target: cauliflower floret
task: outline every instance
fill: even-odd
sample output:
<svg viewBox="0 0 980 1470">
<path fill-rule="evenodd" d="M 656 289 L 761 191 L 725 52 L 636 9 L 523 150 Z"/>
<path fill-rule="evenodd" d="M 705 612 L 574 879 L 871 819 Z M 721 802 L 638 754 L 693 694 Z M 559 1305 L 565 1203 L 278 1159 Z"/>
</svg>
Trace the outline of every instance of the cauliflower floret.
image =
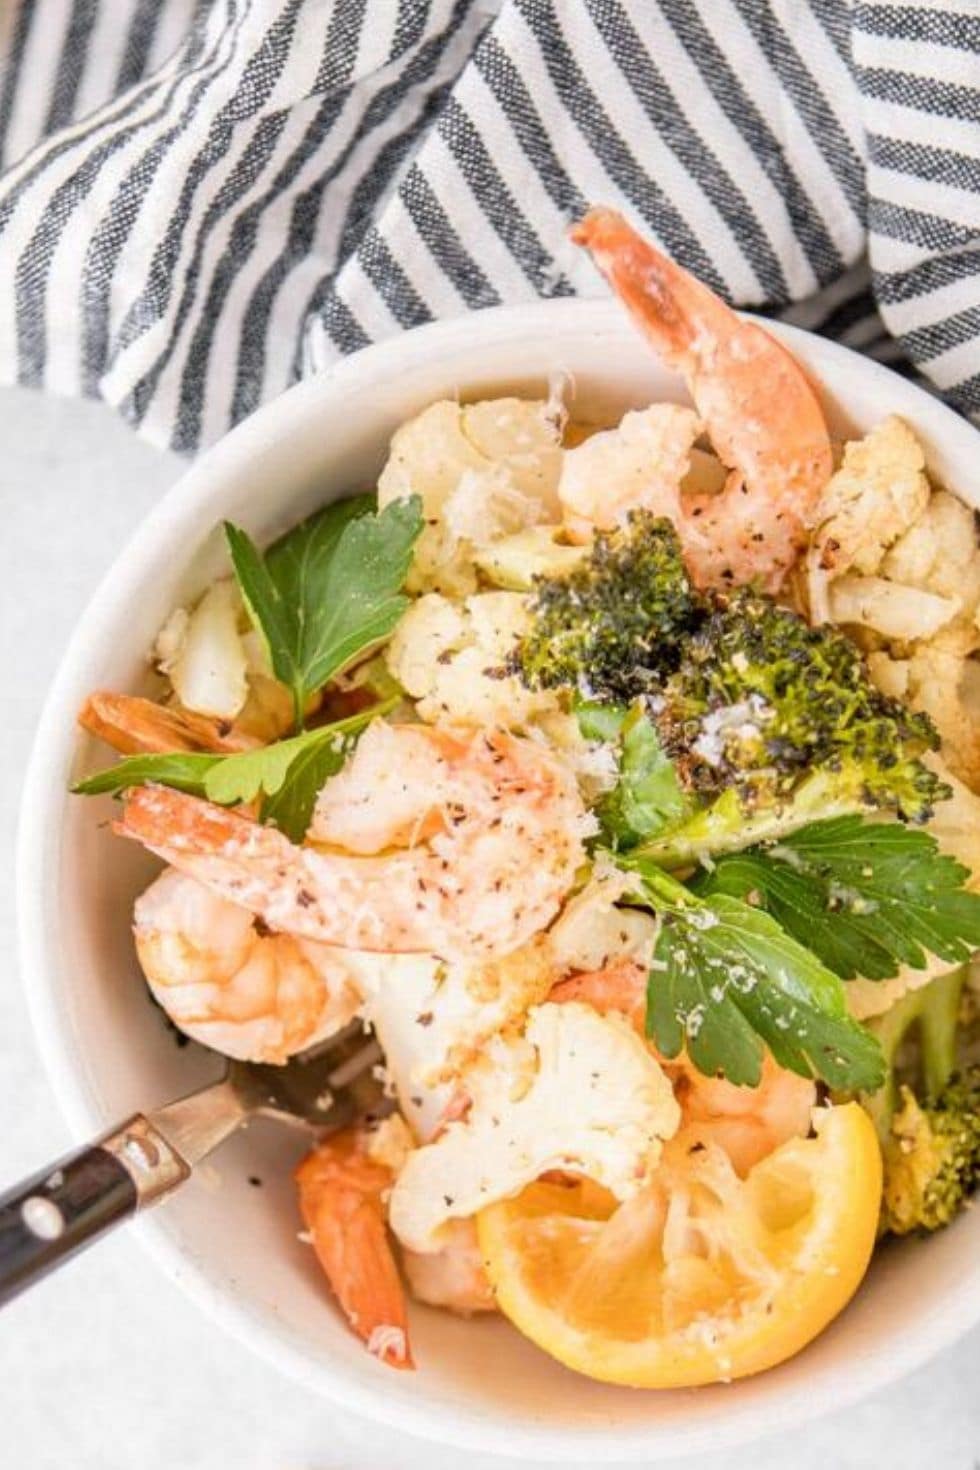
<svg viewBox="0 0 980 1470">
<path fill-rule="evenodd" d="M 541 502 L 526 495 L 514 487 L 510 470 L 503 464 L 489 466 L 485 471 L 466 471 L 443 504 L 441 519 L 447 548 L 454 557 L 465 543 L 470 555 L 476 550 L 537 525 L 544 514 Z"/>
<path fill-rule="evenodd" d="M 930 641 L 932 647 L 938 651 L 964 659 L 980 648 L 980 613 L 960 613 L 939 629 Z"/>
<path fill-rule="evenodd" d="M 872 681 L 879 690 L 888 697 L 904 701 L 908 694 L 909 672 L 909 660 L 893 659 L 888 653 L 881 651 L 872 651 L 867 656 L 867 668 Z"/>
<path fill-rule="evenodd" d="M 969 869 L 971 876 L 966 886 L 975 891 L 980 889 L 980 797 L 953 774 L 940 757 L 933 752 L 923 757 L 925 763 L 950 786 L 953 795 L 948 799 L 937 804 L 927 827 L 943 851 L 947 852 Z"/>
<path fill-rule="evenodd" d="M 373 1025 L 384 1050 L 390 1077 L 403 1109 L 421 1137 L 428 1137 L 449 1100 L 445 1084 L 455 1077 L 497 1031 L 522 1022 L 530 1007 L 546 998 L 555 976 L 548 941 L 542 936 L 499 960 L 472 964 L 450 962 L 425 954 L 378 954 L 350 951 L 344 953 L 353 983 L 364 998 L 366 1019 Z"/>
<path fill-rule="evenodd" d="M 565 454 L 558 491 L 563 506 L 566 527 L 574 540 L 590 540 L 594 528 L 609 529 L 622 523 L 632 509 L 645 508 L 677 520 L 681 484 L 691 467 L 691 452 L 702 426 L 692 409 L 661 402 L 646 409 L 626 413 L 616 428 L 595 434 Z"/>
<path fill-rule="evenodd" d="M 528 620 L 526 600 L 521 594 L 501 591 L 473 594 L 460 606 L 433 592 L 419 598 L 407 612 L 386 651 L 387 667 L 409 695 L 416 699 L 418 716 L 428 723 L 446 722 L 521 730 L 538 716 L 558 709 L 558 696 L 552 691 L 529 691 L 516 676 L 504 673 L 504 664 Z"/>
<path fill-rule="evenodd" d="M 821 611 L 837 623 L 871 630 L 885 638 L 905 644 L 927 639 L 941 652 L 963 657 L 980 647 L 978 607 L 980 600 L 980 557 L 972 510 L 947 492 L 934 492 L 921 516 L 905 531 L 881 559 L 878 576 L 844 575 L 832 583 Z"/>
<path fill-rule="evenodd" d="M 631 886 L 625 876 L 609 861 L 597 859 L 590 882 L 568 902 L 550 931 L 551 947 L 556 974 L 597 971 L 617 962 L 632 960 L 648 968 L 652 962 L 658 931 L 657 921 L 647 913 L 635 909 L 615 907 Z"/>
<path fill-rule="evenodd" d="M 907 994 L 927 984 L 938 975 L 945 973 L 950 969 L 949 962 L 930 956 L 926 968 L 919 971 L 904 965 L 893 978 L 882 981 L 873 981 L 862 978 L 857 978 L 844 983 L 845 998 L 849 1013 L 855 1019 L 861 1021 L 883 1014 Z"/>
<path fill-rule="evenodd" d="M 550 1169 L 571 1170 L 594 1180 L 622 1200 L 641 1189 L 659 1161 L 663 1142 L 676 1132 L 681 1115 L 668 1080 L 647 1048 L 625 1020 L 615 1015 L 599 1016 L 591 1007 L 573 1002 L 543 1005 L 531 1011 L 523 1037 L 496 1037 L 464 1079 L 471 1106 L 463 1119 L 449 1124 L 436 1142 L 415 1150 L 397 1179 L 390 1198 L 390 1224 L 397 1237 L 411 1250 L 422 1252 L 438 1250 L 446 1222 L 472 1216 L 488 1204 L 514 1194 Z"/>
<path fill-rule="evenodd" d="M 248 656 L 238 625 L 242 605 L 237 589 L 231 580 L 223 579 L 212 584 L 189 614 L 185 608 L 176 608 L 158 635 L 154 654 L 161 671 L 168 676 L 181 706 L 189 711 L 233 721 L 248 699 Z"/>
<path fill-rule="evenodd" d="M 829 590 L 830 620 L 836 624 L 867 627 L 889 639 L 904 641 L 931 638 L 955 618 L 960 609 L 958 598 L 941 596 L 921 589 L 876 577 L 865 577 L 848 574 L 833 582 Z"/>
<path fill-rule="evenodd" d="M 883 575 L 894 581 L 917 587 L 942 597 L 955 598 L 966 608 L 973 610 L 980 599 L 980 553 L 972 508 L 946 491 L 936 491 L 932 495 L 922 515 L 894 544 L 883 560 L 881 570 Z"/>
<path fill-rule="evenodd" d="M 427 593 L 412 603 L 397 626 L 392 638 L 384 652 L 384 659 L 391 674 L 413 699 L 422 699 L 430 694 L 444 659 L 466 643 L 467 622 L 461 606 L 438 593 Z"/>
<path fill-rule="evenodd" d="M 535 713 L 535 723 L 526 732 L 529 737 L 539 740 L 551 749 L 575 775 L 584 801 L 591 806 L 605 793 L 614 787 L 618 779 L 618 755 L 614 743 L 587 740 L 575 715 L 558 710 L 539 710 Z"/>
<path fill-rule="evenodd" d="M 515 398 L 490 399 L 464 406 L 461 411 L 462 432 L 486 459 L 505 463 L 512 485 L 527 497 L 537 500 L 551 519 L 555 519 L 560 509 L 557 492 L 563 457 L 562 440 L 566 412 L 559 396 L 552 395 L 546 400 Z"/>
<path fill-rule="evenodd" d="M 550 401 L 505 398 L 465 406 L 447 399 L 433 404 L 396 431 L 378 485 L 379 506 L 414 493 L 422 497 L 426 525 L 417 543 L 406 587 L 413 592 L 435 590 L 462 597 L 477 588 L 473 549 L 557 514 L 557 484 L 560 471 L 562 418 Z"/>
<path fill-rule="evenodd" d="M 826 484 L 814 516 L 815 532 L 809 560 L 812 571 L 837 576 L 851 569 L 865 576 L 877 573 L 888 548 L 923 514 L 930 497 L 923 452 L 912 430 L 900 419 L 891 415 L 862 439 L 846 444 L 841 466 Z"/>
<path fill-rule="evenodd" d="M 974 790 L 980 789 L 980 725 L 964 702 L 962 687 L 966 678 L 967 664 L 963 657 L 939 648 L 933 641 L 918 644 L 909 662 L 908 698 L 913 709 L 924 711 L 930 716 L 941 738 L 943 759 L 953 774 Z"/>
</svg>

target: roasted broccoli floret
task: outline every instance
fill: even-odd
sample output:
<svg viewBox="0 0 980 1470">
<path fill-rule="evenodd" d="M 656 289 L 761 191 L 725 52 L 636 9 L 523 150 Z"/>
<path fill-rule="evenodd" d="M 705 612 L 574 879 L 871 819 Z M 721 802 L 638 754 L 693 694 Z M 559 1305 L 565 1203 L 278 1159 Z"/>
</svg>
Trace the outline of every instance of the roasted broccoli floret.
<svg viewBox="0 0 980 1470">
<path fill-rule="evenodd" d="M 957 1074 L 957 1044 L 966 969 L 958 969 L 912 991 L 869 1025 L 880 1041 L 889 1070 L 887 1082 L 877 1093 L 861 1099 L 874 1121 L 882 1147 L 884 1174 L 881 1227 L 883 1232 L 904 1234 L 916 1229 L 934 1230 L 948 1223 L 965 1204 L 980 1182 L 980 1067 L 973 1066 Z"/>
<path fill-rule="evenodd" d="M 772 802 L 790 793 L 803 775 L 818 769 L 836 770 L 844 763 L 861 772 L 868 805 L 897 807 L 907 818 L 927 815 L 937 781 L 916 759 L 939 742 L 929 720 L 881 694 L 869 680 L 860 650 L 842 633 L 830 626 L 812 628 L 802 617 L 747 588 L 716 595 L 709 613 L 685 644 L 680 665 L 667 681 L 656 715 L 661 737 L 694 788 L 713 794 L 735 785 L 750 803 L 755 792 Z"/>
<path fill-rule="evenodd" d="M 601 697 L 623 704 L 659 688 L 663 679 L 679 662 L 682 642 L 695 625 L 698 601 L 684 571 L 678 539 L 671 522 L 644 512 L 634 512 L 623 529 L 598 535 L 588 556 L 566 576 L 535 579 L 531 600 L 533 625 L 513 656 L 513 668 L 531 689 L 570 687 L 589 698 Z"/>
<path fill-rule="evenodd" d="M 967 1202 L 980 1182 L 980 1066 L 974 1066 L 951 1080 L 933 1104 L 921 1104 L 907 1085 L 900 1088 L 900 1106 L 892 1120 L 891 1135 L 884 1147 L 883 1230 L 897 1235 L 917 1230 L 933 1231 L 949 1223 Z"/>
<path fill-rule="evenodd" d="M 919 758 L 939 743 L 931 721 L 875 689 L 858 648 L 833 626 L 810 627 L 804 619 L 751 588 L 699 593 L 688 582 L 675 529 L 669 521 L 638 512 L 621 531 L 599 536 L 589 557 L 567 576 L 537 581 L 532 600 L 533 625 L 514 655 L 513 666 L 531 688 L 568 686 L 593 699 L 626 703 L 641 698 L 689 800 L 683 821 L 653 836 L 643 852 L 667 866 L 679 866 L 715 853 L 778 837 L 815 818 L 886 808 L 907 820 L 924 822 L 949 791 Z"/>
<path fill-rule="evenodd" d="M 811 628 L 802 618 L 747 588 L 715 597 L 712 610 L 688 641 L 679 664 L 651 705 L 661 740 L 686 789 L 700 797 L 698 809 L 676 828 L 657 835 L 643 851 L 660 863 L 676 868 L 713 854 L 779 838 L 818 818 L 888 809 L 909 821 L 924 822 L 950 790 L 919 758 L 939 742 L 930 720 L 880 693 L 869 681 L 861 653 L 845 635 L 830 627 Z"/>
</svg>

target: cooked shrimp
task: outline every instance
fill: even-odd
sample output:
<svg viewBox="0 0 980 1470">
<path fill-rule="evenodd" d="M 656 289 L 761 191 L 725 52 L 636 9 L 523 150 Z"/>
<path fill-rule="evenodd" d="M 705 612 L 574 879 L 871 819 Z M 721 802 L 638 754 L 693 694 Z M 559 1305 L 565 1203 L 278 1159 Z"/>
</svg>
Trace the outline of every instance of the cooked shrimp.
<svg viewBox="0 0 980 1470">
<path fill-rule="evenodd" d="M 558 1002 L 582 1000 L 603 1014 L 610 1010 L 621 1011 L 642 1033 L 644 1026 L 647 980 L 649 969 L 632 958 L 614 961 L 600 969 L 576 974 L 560 981 L 552 988 L 549 999 Z"/>
<path fill-rule="evenodd" d="M 673 1086 L 682 1114 L 681 1135 L 687 1142 L 717 1143 L 727 1154 L 737 1172 L 744 1177 L 754 1164 L 792 1137 L 805 1137 L 809 1133 L 816 1094 L 814 1082 L 781 1067 L 765 1052 L 759 1086 L 741 1086 L 700 1073 L 685 1055 L 670 1059 L 658 1057 Z M 624 1014 L 643 1032 L 648 971 L 633 961 L 623 961 L 600 970 L 573 976 L 552 988 L 550 1001 L 584 1001 L 603 1013 L 616 1009 Z"/>
<path fill-rule="evenodd" d="M 755 1164 L 793 1137 L 807 1137 L 811 1128 L 811 1115 L 817 1099 L 813 1081 L 779 1066 L 768 1051 L 764 1055 L 760 1082 L 757 1087 L 738 1086 L 722 1078 L 710 1078 L 697 1071 L 684 1055 L 662 1065 L 672 1079 L 683 1120 L 682 1129 L 689 1142 L 715 1143 L 725 1151 L 737 1173 L 744 1178 Z"/>
<path fill-rule="evenodd" d="M 667 364 L 683 374 L 714 449 L 731 472 L 720 494 L 685 496 L 678 528 L 690 573 L 700 587 L 758 581 L 776 591 L 806 545 L 818 496 L 832 470 L 831 444 L 821 407 L 800 366 L 783 346 L 759 325 L 741 318 L 705 286 L 660 253 L 613 210 L 593 208 L 573 230 L 572 238 L 591 252 L 594 260 Z M 595 483 L 594 526 L 605 526 L 602 481 Z"/>
<path fill-rule="evenodd" d="M 418 1301 L 466 1316 L 498 1309 L 482 1260 L 473 1219 L 449 1221 L 444 1228 L 442 1241 L 437 1251 L 423 1254 L 402 1248 L 402 1264 L 412 1296 Z"/>
<path fill-rule="evenodd" d="M 302 1162 L 296 1172 L 301 1212 L 319 1261 L 354 1332 L 367 1343 L 368 1350 L 392 1367 L 413 1368 L 409 1344 L 405 1296 L 386 1227 L 384 1198 L 393 1181 L 392 1169 L 370 1157 L 368 1136 L 353 1128 L 326 1139 Z"/>
<path fill-rule="evenodd" d="M 276 830 L 178 791 L 145 786 L 131 791 L 116 831 L 141 843 L 221 896 L 258 915 L 274 930 L 353 949 L 393 952 L 422 952 L 474 959 L 511 952 L 548 924 L 571 887 L 583 856 L 588 822 L 573 776 L 538 744 L 499 732 L 452 732 L 432 726 L 388 726 L 376 721 L 366 732 L 344 770 L 324 786 L 310 836 L 349 850 L 298 847 Z"/>
<path fill-rule="evenodd" d="M 227 753 L 253 748 L 263 742 L 228 721 L 183 710 L 176 710 L 145 698 L 116 694 L 110 691 L 97 691 L 89 696 L 78 715 L 78 724 L 122 754 L 167 753 L 182 751 L 205 751 Z"/>
<path fill-rule="evenodd" d="M 249 911 L 218 896 L 184 873 L 169 868 L 137 899 L 134 912 L 134 937 L 140 962 L 153 995 L 175 1024 L 186 1034 L 225 1055 L 245 1060 L 278 1063 L 337 1032 L 351 1020 L 360 1006 L 359 994 L 349 978 L 341 954 L 326 946 L 285 934 L 269 934 Z"/>
</svg>

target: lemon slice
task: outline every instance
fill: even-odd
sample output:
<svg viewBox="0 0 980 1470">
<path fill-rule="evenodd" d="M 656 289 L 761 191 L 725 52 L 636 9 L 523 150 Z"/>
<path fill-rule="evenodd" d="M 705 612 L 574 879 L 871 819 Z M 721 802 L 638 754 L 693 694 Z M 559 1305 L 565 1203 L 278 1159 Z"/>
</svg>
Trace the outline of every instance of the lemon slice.
<svg viewBox="0 0 980 1470">
<path fill-rule="evenodd" d="M 880 1150 L 872 1123 L 862 1108 L 853 1103 L 814 1111 L 815 1137 L 785 1142 L 740 1179 L 721 1150 L 682 1133 L 669 1145 L 651 1186 L 623 1205 L 589 1181 L 537 1182 L 512 1199 L 490 1206 L 477 1217 L 481 1251 L 499 1306 L 521 1332 L 568 1367 L 601 1381 L 636 1387 L 675 1388 L 724 1381 L 762 1371 L 794 1355 L 844 1308 L 866 1271 L 875 1241 L 881 1190 Z"/>
</svg>

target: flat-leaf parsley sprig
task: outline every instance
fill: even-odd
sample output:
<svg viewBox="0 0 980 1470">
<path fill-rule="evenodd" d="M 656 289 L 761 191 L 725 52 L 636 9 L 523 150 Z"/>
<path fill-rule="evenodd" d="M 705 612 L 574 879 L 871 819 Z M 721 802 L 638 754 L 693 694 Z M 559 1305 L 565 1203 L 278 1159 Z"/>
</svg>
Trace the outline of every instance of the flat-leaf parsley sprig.
<svg viewBox="0 0 980 1470">
<path fill-rule="evenodd" d="M 780 1065 L 833 1086 L 873 1091 L 884 1081 L 885 1065 L 877 1038 L 848 1015 L 842 982 L 814 953 L 788 934 L 769 914 L 725 893 L 705 899 L 644 858 L 622 859 L 636 883 L 630 900 L 656 911 L 661 923 L 648 987 L 647 1030 L 664 1056 L 675 1057 L 685 1047 L 697 1069 L 708 1075 L 722 1075 L 735 1084 L 759 1085 L 765 1044 Z"/>
<path fill-rule="evenodd" d="M 980 896 L 964 888 L 970 872 L 953 857 L 942 852 L 931 833 L 894 822 L 869 822 L 855 815 L 813 822 L 774 844 L 718 858 L 691 884 L 697 893 L 712 902 L 723 895 L 749 901 L 767 913 L 841 978 L 889 979 L 904 965 L 922 970 L 932 955 L 953 965 L 963 963 L 980 945 Z"/>
<path fill-rule="evenodd" d="M 390 636 L 410 601 L 401 590 L 410 565 L 413 548 L 424 524 L 420 496 L 397 500 L 375 513 L 373 496 L 360 496 L 335 503 L 303 521 L 263 553 L 242 529 L 225 522 L 225 531 L 233 566 L 248 613 L 266 648 L 274 674 L 292 693 L 295 729 L 301 729 L 309 697 L 355 661 L 365 657 Z"/>
<path fill-rule="evenodd" d="M 79 795 L 119 794 L 129 788 L 151 782 L 172 787 L 226 806 L 261 799 L 260 820 L 273 823 L 294 841 L 301 841 L 307 830 L 317 796 L 326 779 L 340 770 L 359 733 L 374 719 L 388 713 L 399 701 L 394 697 L 340 721 L 318 727 L 270 745 L 228 755 L 189 752 L 137 755 L 125 758 L 108 769 L 79 782 L 71 789 Z"/>
</svg>

